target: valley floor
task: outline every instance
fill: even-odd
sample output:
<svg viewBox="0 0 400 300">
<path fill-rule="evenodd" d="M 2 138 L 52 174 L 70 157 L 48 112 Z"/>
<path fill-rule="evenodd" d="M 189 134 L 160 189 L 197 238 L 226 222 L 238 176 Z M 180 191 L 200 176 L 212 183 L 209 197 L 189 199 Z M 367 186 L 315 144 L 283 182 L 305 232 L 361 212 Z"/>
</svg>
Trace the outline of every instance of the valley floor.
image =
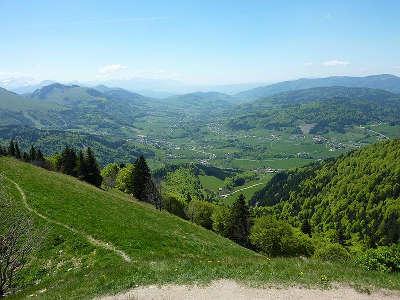
<svg viewBox="0 0 400 300">
<path fill-rule="evenodd" d="M 223 300 L 240 299 L 304 299 L 312 300 L 329 299 L 356 299 L 360 300 L 385 299 L 400 299 L 400 293 L 391 291 L 380 290 L 371 292 L 367 291 L 360 292 L 350 287 L 341 286 L 337 286 L 326 289 L 310 289 L 298 287 L 292 287 L 284 288 L 272 287 L 258 288 L 245 286 L 231 280 L 218 280 L 207 286 L 170 285 L 158 286 L 154 285 L 136 288 L 124 293 L 112 296 L 107 296 L 99 299 L 104 300 L 136 299 L 134 300 L 149 299 L 219 299 Z"/>
</svg>

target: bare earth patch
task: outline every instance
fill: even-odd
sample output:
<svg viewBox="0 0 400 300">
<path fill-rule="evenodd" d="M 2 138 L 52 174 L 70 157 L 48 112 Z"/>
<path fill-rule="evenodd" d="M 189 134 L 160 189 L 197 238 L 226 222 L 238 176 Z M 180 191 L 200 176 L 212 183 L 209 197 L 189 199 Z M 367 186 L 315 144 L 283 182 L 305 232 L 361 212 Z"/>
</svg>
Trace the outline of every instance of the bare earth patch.
<svg viewBox="0 0 400 300">
<path fill-rule="evenodd" d="M 112 296 L 107 296 L 100 299 L 107 300 L 133 299 L 137 300 L 148 299 L 158 300 L 165 299 L 225 299 L 227 300 L 236 299 L 305 299 L 309 300 L 334 299 L 353 299 L 357 300 L 384 299 L 400 299 L 400 293 L 389 291 L 376 291 L 369 294 L 365 293 L 361 293 L 349 287 L 342 287 L 342 286 L 324 290 L 318 289 L 310 289 L 298 287 L 280 288 L 275 287 L 261 288 L 254 288 L 239 284 L 231 280 L 218 280 L 207 286 L 171 285 L 158 286 L 154 285 L 136 288 L 124 293 Z"/>
</svg>

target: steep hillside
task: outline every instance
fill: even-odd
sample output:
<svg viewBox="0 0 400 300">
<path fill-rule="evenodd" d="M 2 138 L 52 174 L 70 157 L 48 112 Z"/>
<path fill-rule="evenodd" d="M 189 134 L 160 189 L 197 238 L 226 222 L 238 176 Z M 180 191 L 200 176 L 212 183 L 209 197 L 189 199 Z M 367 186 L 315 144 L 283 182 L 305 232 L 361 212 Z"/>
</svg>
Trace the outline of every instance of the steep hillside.
<svg viewBox="0 0 400 300">
<path fill-rule="evenodd" d="M 300 224 L 306 220 L 310 222 L 313 229 L 318 232 L 327 232 L 331 231 L 341 236 L 340 238 L 349 242 L 361 241 L 369 246 L 384 245 L 400 241 L 400 139 L 375 144 L 350 153 L 337 159 L 278 174 L 259 192 L 252 199 L 253 205 L 266 206 L 272 206 L 277 214 L 295 224 Z"/>
<path fill-rule="evenodd" d="M 0 159 L 0 201 L 11 201 L 18 211 L 31 215 L 40 234 L 44 238 L 40 247 L 21 274 L 22 284 L 16 298 L 31 295 L 49 299 L 60 298 L 86 299 L 100 294 L 116 292 L 139 285 L 173 282 L 179 283 L 204 282 L 219 278 L 229 278 L 260 283 L 319 284 L 319 278 L 324 278 L 324 282 L 345 282 L 363 286 L 367 284 L 382 287 L 400 289 L 400 279 L 396 274 L 392 275 L 383 273 L 362 271 L 353 267 L 321 262 L 287 258 L 268 259 L 249 250 L 240 247 L 232 242 L 204 229 L 164 212 L 160 212 L 145 204 L 137 202 L 125 194 L 104 191 L 62 174 L 54 173 L 5 157 Z"/>
<path fill-rule="evenodd" d="M 255 101 L 249 104 L 242 105 L 236 112 L 238 116 L 231 119 L 228 124 L 231 128 L 261 128 L 280 129 L 286 127 L 295 128 L 303 124 L 313 124 L 311 132 L 318 133 L 322 133 L 328 130 L 343 131 L 345 126 L 384 122 L 397 124 L 399 122 L 400 108 L 400 96 L 381 90 L 362 88 L 334 87 L 322 87 L 283 93 Z"/>
<path fill-rule="evenodd" d="M 395 93 L 400 93 L 400 78 L 396 76 L 387 74 L 383 74 L 381 75 L 375 75 L 363 77 L 336 76 L 332 77 L 311 79 L 306 78 L 290 81 L 285 81 L 270 85 L 259 87 L 238 93 L 237 96 L 245 99 L 252 100 L 267 97 L 279 93 L 289 91 L 319 87 L 341 86 L 350 87 L 363 87 L 367 88 L 380 89 Z"/>
</svg>

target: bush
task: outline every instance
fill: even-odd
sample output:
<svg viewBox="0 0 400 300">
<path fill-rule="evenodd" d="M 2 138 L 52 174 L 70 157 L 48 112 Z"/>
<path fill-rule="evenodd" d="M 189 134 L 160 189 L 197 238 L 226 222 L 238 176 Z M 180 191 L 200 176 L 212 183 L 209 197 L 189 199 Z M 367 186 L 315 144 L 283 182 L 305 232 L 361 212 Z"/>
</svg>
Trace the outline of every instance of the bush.
<svg viewBox="0 0 400 300">
<path fill-rule="evenodd" d="M 116 178 L 118 174 L 120 169 L 118 164 L 116 163 L 110 163 L 101 170 L 101 175 L 103 178 L 103 185 L 108 188 L 114 188 L 116 183 Z"/>
<path fill-rule="evenodd" d="M 349 261 L 351 257 L 347 250 L 344 247 L 337 243 L 328 243 L 319 247 L 315 250 L 314 257 L 317 259 L 328 261 L 339 262 L 344 262 Z"/>
<path fill-rule="evenodd" d="M 308 256 L 312 254 L 313 248 L 310 238 L 300 232 L 295 232 L 294 230 L 287 222 L 278 220 L 272 216 L 266 216 L 256 219 L 254 226 L 251 228 L 250 239 L 251 243 L 260 251 L 271 256 L 276 256 L 280 255 L 287 256 L 305 255 Z"/>
<path fill-rule="evenodd" d="M 225 237 L 228 237 L 231 231 L 231 218 L 232 220 L 231 212 L 229 208 L 225 206 L 216 206 L 211 217 L 212 219 L 212 229 L 216 232 Z"/>
<path fill-rule="evenodd" d="M 214 210 L 214 205 L 206 201 L 192 200 L 189 204 L 187 210 L 187 217 L 193 222 L 199 225 L 208 229 L 212 229 L 212 219 L 211 217 Z"/>
<path fill-rule="evenodd" d="M 170 195 L 163 195 L 162 198 L 162 207 L 171 213 L 185 219 L 186 217 L 185 211 L 186 207 L 185 203 Z"/>
<path fill-rule="evenodd" d="M 387 272 L 400 272 L 400 244 L 396 244 L 391 246 L 382 246 L 375 249 L 370 249 L 357 256 L 355 260 L 356 265 L 357 265 L 368 271 L 374 270 L 378 271 Z"/>
<path fill-rule="evenodd" d="M 294 237 L 295 237 L 292 243 L 293 247 L 292 245 L 291 253 L 303 255 L 309 257 L 313 255 L 315 250 L 312 240 L 307 234 L 305 234 L 299 230 L 294 230 Z"/>
<path fill-rule="evenodd" d="M 133 181 L 134 165 L 130 164 L 127 165 L 127 166 L 119 170 L 117 177 L 116 175 L 115 186 L 116 188 L 123 192 L 131 194 L 133 193 L 134 185 Z"/>
</svg>

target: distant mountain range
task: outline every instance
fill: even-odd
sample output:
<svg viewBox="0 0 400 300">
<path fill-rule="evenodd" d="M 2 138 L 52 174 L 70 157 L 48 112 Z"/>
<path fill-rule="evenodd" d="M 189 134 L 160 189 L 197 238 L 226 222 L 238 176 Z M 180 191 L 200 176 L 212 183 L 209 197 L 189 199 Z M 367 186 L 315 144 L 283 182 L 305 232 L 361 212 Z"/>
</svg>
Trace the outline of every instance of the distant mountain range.
<svg viewBox="0 0 400 300">
<path fill-rule="evenodd" d="M 250 83 L 236 84 L 214 85 L 208 85 L 190 84 L 174 80 L 156 79 L 134 78 L 135 79 L 113 80 L 83 81 L 61 82 L 66 85 L 76 85 L 96 88 L 104 86 L 114 89 L 115 88 L 121 88 L 133 92 L 138 93 L 151 98 L 165 98 L 181 94 L 200 92 L 218 92 L 232 95 L 245 90 L 259 86 L 264 83 Z M 0 86 L 8 90 L 21 94 L 31 93 L 38 89 L 56 82 L 51 80 L 46 80 L 40 82 L 31 78 L 11 78 L 1 79 L 0 77 Z"/>
<path fill-rule="evenodd" d="M 382 75 L 376 75 L 361 77 L 338 76 L 322 78 L 310 79 L 306 78 L 281 82 L 244 91 L 236 94 L 236 96 L 245 100 L 252 100 L 266 97 L 283 92 L 319 87 L 343 86 L 344 87 L 361 87 L 385 90 L 394 93 L 400 93 L 400 77 L 383 73 Z"/>
</svg>

